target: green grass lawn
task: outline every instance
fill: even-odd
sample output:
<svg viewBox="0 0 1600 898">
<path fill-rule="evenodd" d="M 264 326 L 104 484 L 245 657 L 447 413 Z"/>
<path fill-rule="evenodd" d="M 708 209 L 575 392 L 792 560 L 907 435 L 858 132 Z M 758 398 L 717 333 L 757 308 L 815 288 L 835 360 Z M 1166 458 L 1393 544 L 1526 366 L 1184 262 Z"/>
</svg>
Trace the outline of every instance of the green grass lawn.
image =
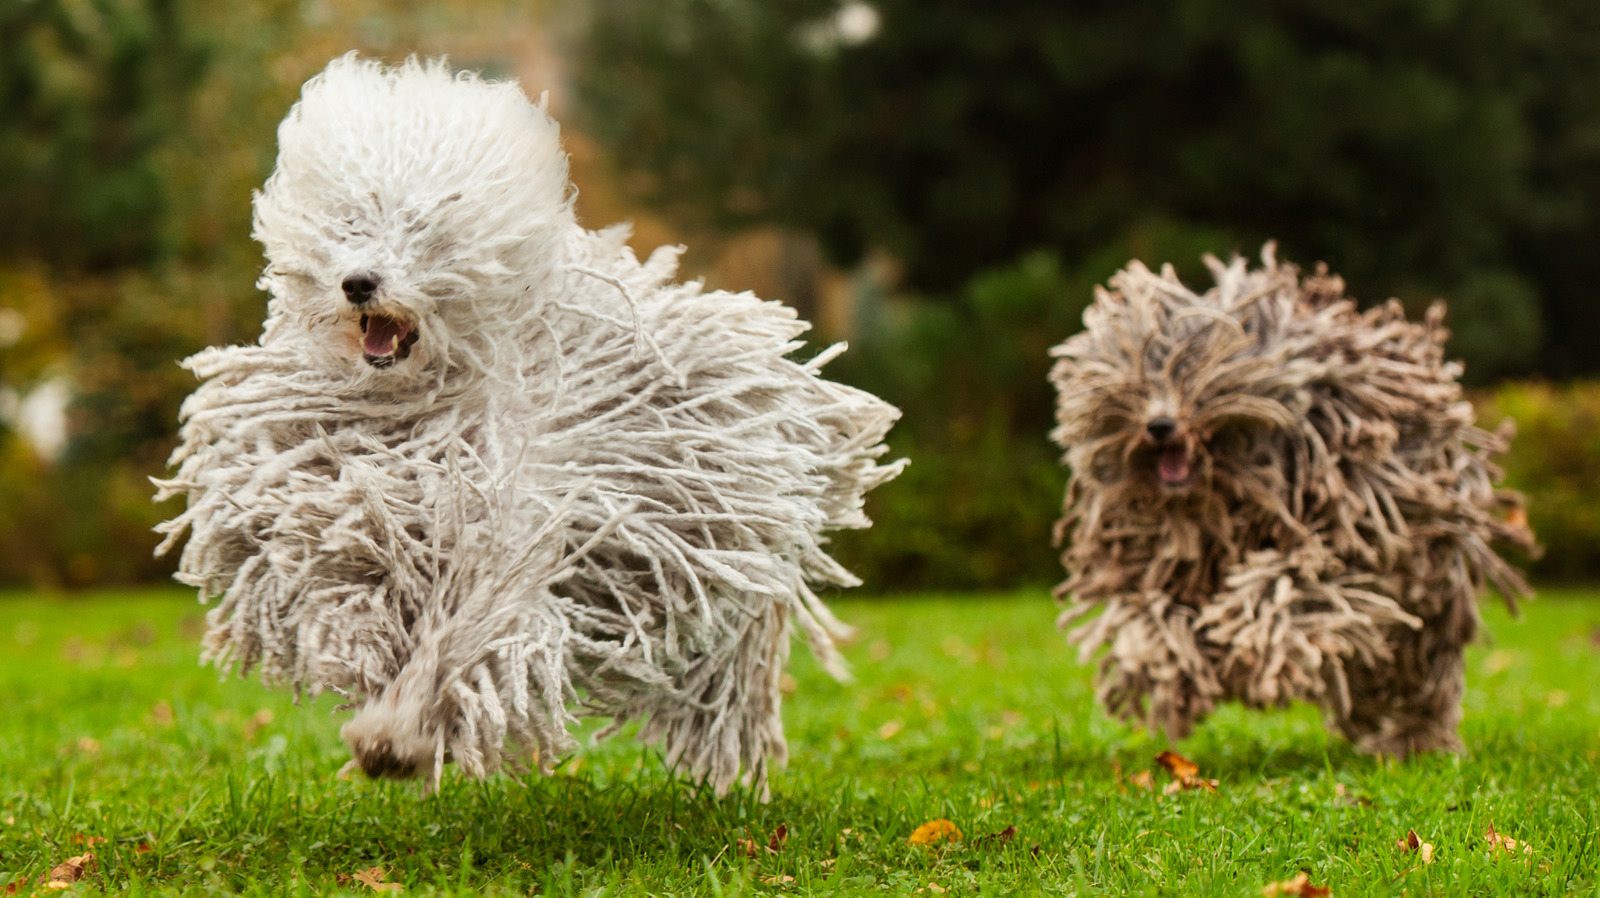
<svg viewBox="0 0 1600 898">
<path fill-rule="evenodd" d="M 862 893 L 1260 895 L 1263 886 L 1303 872 L 1337 896 L 1600 894 L 1600 602 L 1572 592 L 1547 592 L 1519 622 L 1489 611 L 1493 642 L 1470 653 L 1464 755 L 1390 762 L 1357 755 L 1324 733 L 1312 708 L 1265 714 L 1224 709 L 1179 747 L 1218 788 L 1162 795 L 1168 774 L 1155 769 L 1151 791 L 1132 783 L 1167 743 L 1104 717 L 1092 704 L 1090 678 L 1051 626 L 1053 609 L 1044 594 L 837 603 L 863 634 L 849 651 L 858 682 L 834 684 L 796 646 L 795 691 L 785 707 L 792 761 L 773 781 L 769 804 L 743 793 L 719 801 L 664 771 L 655 752 L 623 736 L 566 759 L 551 778 L 470 783 L 448 773 L 440 795 L 424 798 L 419 784 L 338 779 L 346 757 L 329 697 L 296 708 L 288 695 L 196 666 L 199 608 L 172 591 L 56 600 L 0 596 L 0 888 L 25 876 L 24 895 L 53 864 L 92 851 L 99 865 L 76 889 L 195 894 L 370 891 L 351 875 L 375 867 L 410 894 L 679 895 Z M 966 837 L 934 848 L 907 843 L 919 823 L 948 818 Z M 1435 848 L 1431 865 L 1394 847 L 1411 829 Z M 1532 848 L 1495 853 L 1484 835 L 1490 826 Z M 781 824 L 788 834 L 775 854 L 764 848 Z M 738 839 L 762 846 L 752 859 Z"/>
</svg>

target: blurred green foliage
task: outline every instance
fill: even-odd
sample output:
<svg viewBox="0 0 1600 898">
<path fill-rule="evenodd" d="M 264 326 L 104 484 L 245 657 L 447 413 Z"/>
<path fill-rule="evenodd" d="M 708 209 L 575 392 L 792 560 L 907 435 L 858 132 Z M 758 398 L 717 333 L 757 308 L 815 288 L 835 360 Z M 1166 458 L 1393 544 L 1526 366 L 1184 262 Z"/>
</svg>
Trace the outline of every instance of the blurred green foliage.
<svg viewBox="0 0 1600 898">
<path fill-rule="evenodd" d="M 183 126 L 183 105 L 205 69 L 206 57 L 179 19 L 176 0 L 6 0 L 0 6 L 0 167 L 0 207 L 22 212 L 0 217 L 0 255 L 28 257 L 72 268 L 96 271 L 150 263 L 170 248 L 169 199 L 156 158 L 164 140 Z"/>
<path fill-rule="evenodd" d="M 594 0 L 576 7 L 569 56 L 579 125 L 607 145 L 631 193 L 693 226 L 775 225 L 817 237 L 834 262 L 856 270 L 854 347 L 829 372 L 886 396 L 906 411 L 891 441 L 914 465 L 868 500 L 877 528 L 838 536 L 840 556 L 880 590 L 1048 583 L 1060 575 L 1048 538 L 1065 477 L 1046 438 L 1052 410 L 1046 349 L 1074 331 L 1094 286 L 1131 258 L 1172 262 L 1198 283 L 1200 253 L 1253 252 L 1269 236 L 1299 263 L 1327 260 L 1363 299 L 1450 297 L 1456 351 L 1478 381 L 1531 370 L 1555 376 L 1600 369 L 1584 334 L 1600 331 L 1600 309 L 1587 292 L 1600 277 L 1600 6 L 1588 0 L 1220 0 L 963 3 L 953 0 Z M 0 582 L 67 586 L 157 578 L 172 562 L 150 558 L 152 524 L 172 511 L 150 505 L 147 477 L 162 471 L 181 399 L 194 384 L 173 362 L 204 345 L 253 339 L 262 317 L 258 249 L 249 239 L 249 194 L 271 168 L 274 128 L 305 78 L 352 45 L 395 59 L 469 23 L 496 32 L 529 10 L 508 0 L 308 2 L 304 0 L 0 0 L 0 263 L 0 413 L 52 381 L 71 384 L 66 449 L 54 462 L 39 458 L 0 415 Z M 1534 515 L 1552 549 L 1542 571 L 1600 573 L 1579 539 L 1556 542 L 1583 508 L 1541 519 L 1545 481 L 1532 481 Z M 886 282 L 858 263 L 885 257 L 902 275 Z"/>
<path fill-rule="evenodd" d="M 1041 248 L 1074 266 L 1094 256 L 1108 238 L 1159 220 L 1226 231 L 1242 252 L 1276 237 L 1290 260 L 1327 262 L 1367 301 L 1397 296 L 1419 306 L 1437 294 L 1461 298 L 1455 348 L 1477 381 L 1522 370 L 1563 374 L 1600 368 L 1573 326 L 1600 327 L 1600 307 L 1589 301 L 1600 231 L 1600 10 L 1591 0 L 1100 0 L 1070 3 L 1029 0 L 984 5 L 951 0 L 596 0 L 576 72 L 586 126 L 615 150 L 640 198 L 715 223 L 775 222 L 818 234 L 836 261 L 849 266 L 869 249 L 884 249 L 904 263 L 911 288 L 953 299 L 971 276 Z M 839 26 L 864 7 L 881 25 L 853 42 Z"/>
<path fill-rule="evenodd" d="M 582 124 L 608 145 L 634 195 L 679 217 L 722 228 L 768 223 L 816 234 L 834 262 L 849 267 L 882 252 L 903 266 L 897 300 L 860 288 L 853 349 L 831 371 L 899 403 L 907 413 L 891 440 L 914 464 L 869 500 L 875 530 L 839 536 L 842 557 L 878 588 L 928 588 L 1046 582 L 1060 575 L 1047 543 L 1064 478 L 1046 441 L 1051 405 L 1045 350 L 1074 330 L 1092 288 L 1131 258 L 1176 263 L 1191 284 L 1210 281 L 1197 265 L 1201 252 L 1254 254 L 1267 238 L 1279 239 L 1281 256 L 1308 266 L 1325 260 L 1365 302 L 1397 296 L 1417 310 L 1440 294 L 1452 300 L 1452 354 L 1464 358 L 1471 383 L 1534 371 L 1561 376 L 1600 369 L 1586 335 L 1600 329 L 1600 305 L 1592 300 L 1600 225 L 1600 7 L 1588 0 L 1127 0 L 1066 3 L 1026 0 L 986 5 L 948 0 L 595 0 L 576 58 Z"/>
<path fill-rule="evenodd" d="M 1600 381 L 1585 380 L 1559 385 L 1541 381 L 1509 382 L 1479 400 L 1480 422 L 1491 426 L 1508 416 L 1516 421 L 1516 438 L 1504 463 L 1507 485 L 1527 493 L 1529 520 L 1545 551 L 1531 567 L 1541 578 L 1570 581 L 1600 578 Z"/>
<path fill-rule="evenodd" d="M 896 404 L 904 412 L 889 441 L 895 456 L 912 459 L 904 474 L 869 495 L 867 510 L 875 525 L 869 530 L 836 535 L 839 559 L 876 589 L 923 590 L 979 588 L 996 583 L 1044 585 L 1059 579 L 1061 571 L 1051 537 L 1067 477 L 1047 436 L 1053 424 L 1054 390 L 1047 380 L 1050 348 L 1078 329 L 1094 289 L 1132 256 L 1193 259 L 1185 277 L 1202 278 L 1200 255 L 1227 246 L 1223 234 L 1159 223 L 1108 242 L 1094 257 L 1068 269 L 1057 255 L 1040 251 L 974 277 L 952 301 L 940 302 L 888 296 L 868 281 L 857 288 L 856 331 L 850 351 L 829 366 L 828 375 L 864 387 Z"/>
<path fill-rule="evenodd" d="M 182 240 L 177 197 L 170 184 L 173 145 L 189 123 L 188 110 L 207 67 L 207 53 L 173 0 L 3 0 L 0 11 L 0 207 L 11 211 L 0 219 L 0 303 L 14 323 L 0 358 L 0 386 L 15 400 L 48 381 L 66 382 L 72 396 L 64 454 L 50 462 L 37 457 L 14 432 L 0 432 L 0 580 L 55 584 L 148 578 L 164 569 L 149 558 L 149 528 L 161 515 L 149 502 L 148 473 L 160 470 L 179 401 L 190 384 L 172 362 L 199 344 L 201 336 L 182 304 L 160 288 L 160 272 L 176 263 Z"/>
</svg>

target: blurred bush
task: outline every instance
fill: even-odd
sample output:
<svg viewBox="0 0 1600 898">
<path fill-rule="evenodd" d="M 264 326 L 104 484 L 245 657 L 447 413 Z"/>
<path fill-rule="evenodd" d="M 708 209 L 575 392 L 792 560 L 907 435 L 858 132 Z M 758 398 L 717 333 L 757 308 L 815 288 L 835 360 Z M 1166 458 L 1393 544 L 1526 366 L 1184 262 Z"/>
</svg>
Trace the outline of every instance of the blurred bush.
<svg viewBox="0 0 1600 898">
<path fill-rule="evenodd" d="M 1600 575 L 1600 381 L 1581 381 L 1560 385 L 1534 381 L 1507 383 L 1478 399 L 1480 422 L 1491 427 L 1507 416 L 1515 420 L 1517 429 L 1511 450 L 1504 460 L 1507 485 L 1527 493 L 1529 520 L 1546 552 L 1530 568 L 1539 578 L 1549 580 L 1592 580 Z"/>
<path fill-rule="evenodd" d="M 867 510 L 875 525 L 870 530 L 837 534 L 838 557 L 876 591 L 983 588 L 1054 583 L 1062 576 L 1051 534 L 1059 513 L 1066 476 L 1048 436 L 1054 420 L 1054 391 L 1047 379 L 1050 348 L 1078 329 L 1095 287 L 1133 257 L 1187 259 L 1183 276 L 1202 279 L 1201 254 L 1226 251 L 1225 235 L 1159 220 L 1142 223 L 1096 249 L 1085 262 L 1069 267 L 1053 253 L 1037 252 L 972 278 L 952 301 L 936 302 L 887 294 L 869 280 L 857 286 L 856 331 L 850 351 L 829 366 L 828 375 L 866 388 L 896 404 L 904 414 L 889 438 L 894 454 L 912 459 L 902 476 L 868 495 Z"/>
<path fill-rule="evenodd" d="M 1600 10 L 1592 0 L 1122 0 L 1113 3 L 1018 0 L 996 6 L 961 0 L 594 0 L 574 57 L 582 121 L 613 153 L 637 196 L 681 216 L 728 226 L 770 222 L 818 235 L 835 262 L 848 266 L 876 249 L 901 260 L 911 289 L 953 299 L 969 277 L 1041 248 L 1077 266 L 1107 239 L 1151 215 L 1228 231 L 1241 252 L 1276 237 L 1289 260 L 1328 262 L 1363 300 L 1461 298 L 1454 348 L 1476 383 L 1531 370 L 1561 376 L 1600 368 L 1582 335 L 1600 328 L 1600 307 L 1590 301 L 1600 233 Z"/>
<path fill-rule="evenodd" d="M 695 227 L 773 226 L 812 240 L 859 277 L 850 351 L 829 372 L 886 396 L 906 411 L 891 440 L 913 466 L 868 500 L 877 528 L 838 536 L 839 554 L 877 590 L 994 587 L 1059 579 L 1050 533 L 1065 477 L 1046 438 L 1052 417 L 1046 349 L 1073 331 L 1094 286 L 1131 258 L 1172 261 L 1196 280 L 1200 253 L 1252 252 L 1268 236 L 1300 263 L 1328 260 L 1364 299 L 1451 297 L 1457 353 L 1478 381 L 1529 370 L 1557 376 L 1600 368 L 1583 335 L 1600 329 L 1600 306 L 1589 297 L 1600 255 L 1600 19 L 1592 0 L 1372 0 L 1203 0 L 1072 3 L 1026 0 L 996 8 L 950 0 L 593 0 L 572 7 L 571 71 L 579 123 L 608 149 L 630 194 Z M 530 4 L 499 0 L 420 5 L 410 0 L 239 0 L 0 0 L 0 342 L 0 583 L 68 586 L 159 578 L 172 561 L 150 559 L 151 525 L 171 512 L 149 504 L 146 477 L 163 471 L 179 404 L 193 381 L 173 363 L 203 345 L 253 340 L 262 318 L 258 249 L 249 239 L 249 195 L 271 169 L 274 128 L 305 78 L 352 45 L 394 59 L 406 53 L 500 47 Z M 1579 445 L 1588 399 L 1529 400 L 1540 388 L 1519 386 L 1529 404 L 1511 476 L 1529 479 L 1534 519 L 1551 548 L 1541 572 L 1598 575 L 1586 535 L 1582 450 L 1557 460 L 1553 446 Z M 59 452 L 41 453 L 17 432 L 25 405 L 61 389 L 70 394 Z M 891 258 L 899 277 L 872 279 L 862 260 Z M 1567 422 L 1546 447 L 1534 433 L 1546 419 Z M 1545 453 L 1524 472 L 1521 452 Z"/>
</svg>

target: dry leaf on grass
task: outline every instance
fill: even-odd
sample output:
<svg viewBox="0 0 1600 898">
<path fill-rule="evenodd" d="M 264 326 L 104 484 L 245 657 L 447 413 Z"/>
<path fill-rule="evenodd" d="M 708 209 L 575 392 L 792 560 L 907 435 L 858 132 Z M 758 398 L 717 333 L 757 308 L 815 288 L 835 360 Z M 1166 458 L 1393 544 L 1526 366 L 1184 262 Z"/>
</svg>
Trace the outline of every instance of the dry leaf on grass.
<svg viewBox="0 0 1600 898">
<path fill-rule="evenodd" d="M 946 819 L 937 819 L 923 824 L 917 827 L 908 839 L 908 843 L 913 845 L 936 844 L 948 841 L 954 841 L 962 839 L 962 833 L 953 822 Z"/>
<path fill-rule="evenodd" d="M 91 852 L 83 855 L 70 858 L 53 867 L 40 881 L 47 890 L 65 889 L 82 879 L 93 870 L 95 859 Z"/>
<path fill-rule="evenodd" d="M 85 845 L 91 847 L 98 844 L 102 844 L 108 841 L 105 837 L 99 836 L 88 835 L 81 833 L 75 833 L 70 838 L 70 842 L 75 845 Z"/>
<path fill-rule="evenodd" d="M 1198 765 L 1172 750 L 1165 750 L 1155 758 L 1156 762 L 1174 778 L 1163 791 L 1167 794 L 1173 794 L 1179 791 L 1198 788 L 1204 788 L 1215 793 L 1219 781 L 1200 778 Z"/>
<path fill-rule="evenodd" d="M 946 888 L 942 887 L 935 883 L 931 882 L 926 886 L 926 891 L 943 894 L 948 891 Z"/>
<path fill-rule="evenodd" d="M 1414 830 L 1408 830 L 1407 837 L 1397 840 L 1396 846 L 1405 853 L 1417 852 L 1423 864 L 1430 864 L 1433 860 L 1434 846 L 1421 840 Z"/>
<path fill-rule="evenodd" d="M 1491 821 L 1485 834 L 1485 839 L 1490 843 L 1492 856 L 1499 857 L 1506 854 L 1516 855 L 1520 845 L 1520 853 L 1527 855 L 1532 855 L 1532 849 L 1530 845 L 1497 832 Z"/>
<path fill-rule="evenodd" d="M 795 878 L 785 874 L 778 874 L 773 876 L 763 877 L 761 881 L 765 884 L 773 885 L 778 884 L 783 884 L 795 882 Z"/>
<path fill-rule="evenodd" d="M 1332 895 L 1330 886 L 1317 886 L 1310 883 L 1308 874 L 1302 871 L 1291 879 L 1272 883 L 1262 888 L 1261 893 L 1266 898 L 1275 898 L 1275 896 L 1294 896 L 1294 898 L 1327 898 Z"/>
<path fill-rule="evenodd" d="M 763 847 L 755 838 L 746 839 L 742 838 L 735 840 L 735 847 L 737 852 L 748 858 L 758 858 L 762 853 L 775 854 L 781 852 L 788 837 L 788 830 L 786 824 L 780 823 L 774 830 Z"/>
<path fill-rule="evenodd" d="M 353 874 L 352 879 L 365 885 L 374 891 L 402 891 L 404 887 L 398 883 L 384 882 L 385 871 L 380 867 L 372 867 Z"/>
<path fill-rule="evenodd" d="M 901 720 L 893 719 L 883 724 L 877 731 L 880 738 L 886 740 L 891 738 L 903 730 L 905 725 Z"/>
<path fill-rule="evenodd" d="M 22 877 L 12 881 L 0 891 L 0 895 L 11 896 L 18 894 L 19 890 L 23 888 L 26 882 L 26 878 Z"/>
<path fill-rule="evenodd" d="M 1130 785 L 1148 791 L 1153 791 L 1153 777 L 1150 770 L 1143 770 L 1129 777 L 1128 781 Z"/>
<path fill-rule="evenodd" d="M 1181 755 L 1169 749 L 1162 752 L 1155 758 L 1155 762 L 1175 778 L 1181 780 L 1193 779 L 1199 772 L 1198 765 Z"/>
<path fill-rule="evenodd" d="M 1010 841 L 1017 833 L 1016 825 L 1008 825 L 1005 829 L 979 837 L 973 841 L 974 845 L 983 845 L 992 843 L 997 844 L 1003 844 Z"/>
</svg>

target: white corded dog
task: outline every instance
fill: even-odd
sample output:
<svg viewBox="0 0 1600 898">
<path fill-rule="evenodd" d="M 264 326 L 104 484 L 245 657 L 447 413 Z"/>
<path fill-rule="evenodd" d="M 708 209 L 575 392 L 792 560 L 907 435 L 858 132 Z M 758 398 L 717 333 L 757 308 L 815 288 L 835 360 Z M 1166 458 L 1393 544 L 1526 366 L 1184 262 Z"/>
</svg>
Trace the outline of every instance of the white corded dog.
<svg viewBox="0 0 1600 898">
<path fill-rule="evenodd" d="M 347 694 L 358 713 L 342 729 L 357 764 L 371 776 L 427 775 L 434 786 L 449 759 L 474 777 L 534 759 L 545 769 L 574 743 L 567 729 L 578 713 L 644 720 L 641 737 L 663 742 L 667 762 L 723 791 L 738 780 L 763 784 L 769 762 L 785 758 L 778 683 L 795 619 L 824 663 L 842 674 L 832 639 L 844 631 L 808 585 L 856 583 L 824 550 L 825 530 L 867 526 L 862 495 L 901 469 L 876 463 L 897 410 L 867 393 L 823 379 L 818 370 L 841 346 L 805 363 L 790 360 L 806 325 L 781 304 L 672 282 L 678 252 L 662 248 L 641 264 L 625 245 L 625 227 L 589 232 L 577 224 L 557 125 L 517 88 L 413 60 L 392 68 L 349 55 L 310 81 L 280 128 L 277 168 L 255 200 L 255 235 L 265 246 L 269 313 L 259 345 L 207 349 L 185 362 L 204 381 L 182 408 L 182 441 L 160 495 L 187 495 L 188 509 L 162 527 L 169 548 L 189 532 L 178 577 L 212 600 L 205 658 L 242 673 L 258 667 L 266 681 Z"/>
</svg>

